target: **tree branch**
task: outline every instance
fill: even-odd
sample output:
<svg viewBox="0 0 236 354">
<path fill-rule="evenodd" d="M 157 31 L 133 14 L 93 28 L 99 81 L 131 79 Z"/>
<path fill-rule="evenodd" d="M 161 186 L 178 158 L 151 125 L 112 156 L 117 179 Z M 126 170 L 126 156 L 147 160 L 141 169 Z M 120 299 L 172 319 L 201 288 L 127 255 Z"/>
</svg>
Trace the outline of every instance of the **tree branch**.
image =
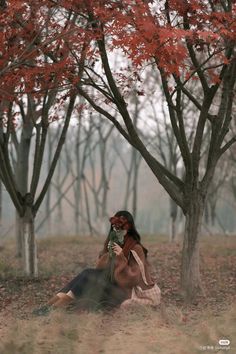
<svg viewBox="0 0 236 354">
<path fill-rule="evenodd" d="M 236 136 L 235 136 L 229 140 L 220 150 L 219 155 L 219 157 L 223 155 L 225 151 L 226 152 L 236 141 Z"/>
<path fill-rule="evenodd" d="M 70 100 L 64 124 L 59 141 L 58 142 L 56 150 L 54 156 L 52 160 L 51 166 L 46 179 L 43 187 L 40 194 L 35 203 L 34 208 L 34 213 L 36 214 L 42 202 L 47 191 L 56 167 L 60 153 L 62 149 L 63 143 L 64 145 L 66 135 L 69 125 L 70 120 L 73 110 L 76 97 L 76 96 L 77 95 L 73 94 L 70 99 Z"/>
</svg>

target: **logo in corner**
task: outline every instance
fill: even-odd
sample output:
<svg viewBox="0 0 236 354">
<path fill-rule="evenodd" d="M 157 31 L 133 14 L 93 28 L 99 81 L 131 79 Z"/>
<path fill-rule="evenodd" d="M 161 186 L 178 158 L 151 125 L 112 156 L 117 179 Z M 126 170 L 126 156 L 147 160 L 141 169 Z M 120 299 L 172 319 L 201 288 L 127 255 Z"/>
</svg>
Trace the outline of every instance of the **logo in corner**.
<svg viewBox="0 0 236 354">
<path fill-rule="evenodd" d="M 218 343 L 220 344 L 218 345 L 224 346 L 228 346 L 230 344 L 230 340 L 228 339 L 220 339 Z"/>
</svg>

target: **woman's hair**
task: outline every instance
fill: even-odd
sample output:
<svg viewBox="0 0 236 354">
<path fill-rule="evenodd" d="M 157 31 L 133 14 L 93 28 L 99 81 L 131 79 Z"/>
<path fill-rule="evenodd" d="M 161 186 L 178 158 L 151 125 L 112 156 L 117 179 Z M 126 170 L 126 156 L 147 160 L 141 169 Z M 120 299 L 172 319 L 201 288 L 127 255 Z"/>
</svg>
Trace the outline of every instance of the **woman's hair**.
<svg viewBox="0 0 236 354">
<path fill-rule="evenodd" d="M 128 221 L 129 227 L 127 231 L 129 235 L 133 237 L 137 242 L 140 242 L 141 240 L 141 238 L 135 226 L 134 219 L 131 213 L 125 210 L 120 210 L 122 211 L 118 211 L 114 216 L 117 217 L 123 217 Z"/>
<path fill-rule="evenodd" d="M 143 249 L 146 258 L 148 252 L 146 248 L 142 246 L 141 242 L 141 238 L 135 226 L 134 219 L 131 213 L 125 210 L 121 210 L 115 213 L 114 217 L 122 217 L 126 219 L 127 221 L 129 226 L 127 230 L 128 235 L 130 235 L 133 239 L 137 241 L 137 243 L 141 245 Z M 106 251 L 109 240 L 109 234 L 112 229 L 112 224 L 111 226 L 107 238 L 104 245 L 104 251 Z"/>
</svg>

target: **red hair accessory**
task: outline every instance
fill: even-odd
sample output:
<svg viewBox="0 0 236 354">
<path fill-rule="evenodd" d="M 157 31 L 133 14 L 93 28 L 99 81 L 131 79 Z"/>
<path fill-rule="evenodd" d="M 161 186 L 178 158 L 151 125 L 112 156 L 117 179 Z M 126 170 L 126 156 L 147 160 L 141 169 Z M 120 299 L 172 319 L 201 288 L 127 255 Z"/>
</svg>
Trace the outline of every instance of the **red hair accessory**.
<svg viewBox="0 0 236 354">
<path fill-rule="evenodd" d="M 119 217 L 115 216 L 114 216 L 109 219 L 109 220 L 112 226 L 114 225 L 116 229 L 128 230 L 130 226 L 130 225 L 126 218 L 122 216 Z"/>
</svg>

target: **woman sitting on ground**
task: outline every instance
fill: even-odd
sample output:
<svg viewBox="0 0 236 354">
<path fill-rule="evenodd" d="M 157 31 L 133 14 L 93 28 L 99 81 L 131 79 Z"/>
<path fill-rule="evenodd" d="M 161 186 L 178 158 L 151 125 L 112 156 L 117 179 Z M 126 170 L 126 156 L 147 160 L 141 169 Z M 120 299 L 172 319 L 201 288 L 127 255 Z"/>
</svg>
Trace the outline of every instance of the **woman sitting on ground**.
<svg viewBox="0 0 236 354">
<path fill-rule="evenodd" d="M 83 308 L 112 308 L 120 305 L 124 306 L 133 303 L 156 305 L 160 304 L 160 290 L 151 277 L 147 260 L 147 251 L 141 243 L 140 236 L 136 229 L 132 215 L 126 211 L 120 211 L 110 218 L 111 228 L 97 263 L 96 268 L 89 268 L 84 270 L 58 292 L 55 296 L 51 298 L 47 304 L 32 312 L 37 315 L 42 315 L 47 313 L 52 309 L 58 307 L 63 307 L 73 302 L 75 302 Z"/>
</svg>

